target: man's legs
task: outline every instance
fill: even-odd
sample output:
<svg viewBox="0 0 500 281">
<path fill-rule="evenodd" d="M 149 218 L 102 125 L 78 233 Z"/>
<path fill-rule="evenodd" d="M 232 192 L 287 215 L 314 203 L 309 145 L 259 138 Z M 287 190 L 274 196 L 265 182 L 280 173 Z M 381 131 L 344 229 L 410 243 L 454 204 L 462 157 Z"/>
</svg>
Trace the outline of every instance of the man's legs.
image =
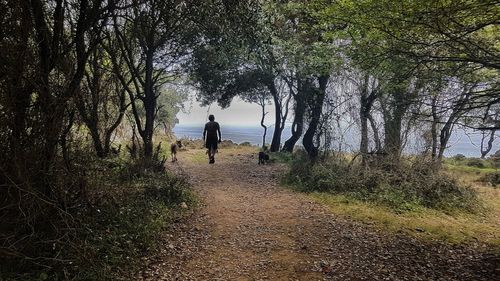
<svg viewBox="0 0 500 281">
<path fill-rule="evenodd" d="M 215 151 L 214 146 L 211 140 L 207 140 L 207 152 L 209 160 L 209 164 L 215 163 L 214 162 L 214 157 Z"/>
<path fill-rule="evenodd" d="M 215 148 L 212 146 L 211 145 L 208 151 L 209 161 L 210 165 L 211 164 L 215 163 L 215 157 L 214 159 L 215 153 Z"/>
</svg>

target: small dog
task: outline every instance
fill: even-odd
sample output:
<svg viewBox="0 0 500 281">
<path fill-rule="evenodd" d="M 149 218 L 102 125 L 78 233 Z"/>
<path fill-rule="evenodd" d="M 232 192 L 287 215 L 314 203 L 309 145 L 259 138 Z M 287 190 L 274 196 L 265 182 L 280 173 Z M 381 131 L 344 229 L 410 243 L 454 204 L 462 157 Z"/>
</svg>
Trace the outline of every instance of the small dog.
<svg viewBox="0 0 500 281">
<path fill-rule="evenodd" d="M 176 155 L 178 151 L 178 149 L 182 148 L 182 144 L 181 141 L 177 141 L 173 143 L 172 143 L 170 147 L 171 152 L 172 162 L 178 161 Z"/>
<path fill-rule="evenodd" d="M 258 155 L 258 164 L 264 164 L 268 163 L 270 158 L 269 159 L 269 154 L 267 152 L 267 148 L 265 145 L 263 148 L 263 151 L 260 151 Z"/>
</svg>

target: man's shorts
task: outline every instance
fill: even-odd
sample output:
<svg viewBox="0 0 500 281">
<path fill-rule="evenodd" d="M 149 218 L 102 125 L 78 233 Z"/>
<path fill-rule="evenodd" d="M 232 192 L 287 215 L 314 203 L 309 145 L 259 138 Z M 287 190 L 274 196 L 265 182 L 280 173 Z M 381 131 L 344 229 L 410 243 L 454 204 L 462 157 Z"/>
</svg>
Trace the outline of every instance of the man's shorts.
<svg viewBox="0 0 500 281">
<path fill-rule="evenodd" d="M 206 148 L 208 149 L 213 148 L 211 149 L 217 150 L 218 148 L 218 140 L 215 136 L 215 138 L 207 138 L 206 141 Z"/>
</svg>

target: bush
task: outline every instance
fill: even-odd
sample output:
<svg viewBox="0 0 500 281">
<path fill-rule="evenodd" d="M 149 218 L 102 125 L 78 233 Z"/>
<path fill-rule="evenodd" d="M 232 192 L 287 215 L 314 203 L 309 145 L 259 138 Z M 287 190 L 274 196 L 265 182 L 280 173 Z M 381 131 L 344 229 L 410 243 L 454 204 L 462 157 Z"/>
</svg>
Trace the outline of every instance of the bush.
<svg viewBox="0 0 500 281">
<path fill-rule="evenodd" d="M 202 139 L 192 139 L 184 138 L 180 140 L 182 142 L 183 148 L 192 149 L 201 149 L 205 147 L 204 143 Z"/>
<path fill-rule="evenodd" d="M 239 145 L 230 140 L 223 140 L 223 142 L 222 140 L 220 144 L 219 142 L 219 147 L 222 148 L 231 148 L 236 147 Z"/>
<path fill-rule="evenodd" d="M 73 273 L 76 280 L 112 280 L 137 271 L 141 265 L 141 257 L 146 253 L 155 249 L 158 244 L 164 242 L 160 239 L 162 231 L 180 214 L 179 203 L 185 202 L 189 205 L 194 205 L 194 200 L 189 189 L 189 185 L 184 177 L 165 173 L 152 173 L 146 177 L 138 178 L 128 182 L 120 197 L 109 193 L 99 200 L 100 204 L 92 209 L 89 214 L 83 216 L 83 221 L 79 240 L 76 245 L 84 255 L 80 257 L 78 270 Z M 79 256 L 78 252 L 72 255 Z"/>
<path fill-rule="evenodd" d="M 493 167 L 498 168 L 500 168 L 500 150 L 497 150 L 496 152 L 489 157 L 489 159 L 491 162 Z"/>
<path fill-rule="evenodd" d="M 479 168 L 485 168 L 485 165 L 484 160 L 477 158 L 470 158 L 472 159 L 468 159 L 466 163 L 467 166 Z"/>
<path fill-rule="evenodd" d="M 285 163 L 289 163 L 295 160 L 294 155 L 293 153 L 285 152 L 271 152 L 269 153 L 271 158 L 272 159 L 278 162 Z"/>
<path fill-rule="evenodd" d="M 183 175 L 184 176 L 174 175 L 169 173 L 164 175 L 155 175 L 147 179 L 144 191 L 146 196 L 148 197 L 166 204 L 177 204 L 183 202 L 187 200 L 192 201 L 190 197 L 191 193 L 189 189 L 189 185 L 187 177 Z"/>
<path fill-rule="evenodd" d="M 451 158 L 454 160 L 457 161 L 462 161 L 466 159 L 466 156 L 462 154 L 457 154 Z"/>
<path fill-rule="evenodd" d="M 376 202 L 389 207 L 396 211 L 405 211 L 420 207 L 424 207 L 445 210 L 459 209 L 471 212 L 476 209 L 478 202 L 476 194 L 471 188 L 461 186 L 457 181 L 442 173 L 435 171 L 434 165 L 416 160 L 410 161 L 402 161 L 398 168 L 389 170 L 381 163 L 371 168 L 364 167 L 359 163 L 350 163 L 343 156 L 313 164 L 301 156 L 291 163 L 290 171 L 285 178 L 285 182 L 294 186 L 303 191 L 319 191 L 347 195 L 360 200 Z"/>
<path fill-rule="evenodd" d="M 488 183 L 495 187 L 499 185 L 500 185 L 500 172 L 495 172 L 493 173 L 489 173 L 483 176 L 478 180 L 482 182 Z"/>
<path fill-rule="evenodd" d="M 142 255 L 157 248 L 158 243 L 163 243 L 161 233 L 173 219 L 182 214 L 183 208 L 179 208 L 180 203 L 184 202 L 192 206 L 195 202 L 185 177 L 158 170 L 157 166 L 145 165 L 139 159 L 128 161 L 118 158 L 103 160 L 82 156 L 85 161 L 77 164 L 85 168 L 85 184 L 80 183 L 80 188 L 85 189 L 76 205 L 62 206 L 52 211 L 45 206 L 44 212 L 38 211 L 37 220 L 50 227 L 38 229 L 29 237 L 37 243 L 24 243 L 17 255 L 7 256 L 0 256 L 0 280 L 115 280 L 134 273 L 142 266 Z M 23 256 L 40 257 L 35 260 L 28 259 Z M 127 176 L 128 171 L 136 174 Z M 81 179 L 74 176 L 67 179 Z"/>
</svg>

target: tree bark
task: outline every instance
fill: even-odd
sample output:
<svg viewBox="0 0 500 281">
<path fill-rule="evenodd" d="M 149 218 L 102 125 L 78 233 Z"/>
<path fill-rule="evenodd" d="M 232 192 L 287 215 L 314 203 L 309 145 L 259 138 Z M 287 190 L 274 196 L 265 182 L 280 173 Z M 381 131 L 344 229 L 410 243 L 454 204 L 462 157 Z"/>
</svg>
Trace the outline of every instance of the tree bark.
<svg viewBox="0 0 500 281">
<path fill-rule="evenodd" d="M 144 99 L 145 119 L 145 123 L 144 130 L 140 134 L 143 140 L 144 146 L 144 155 L 146 159 L 150 159 L 153 154 L 153 143 L 154 123 L 156 107 L 156 98 L 155 94 L 153 90 L 153 57 L 154 51 L 150 49 L 146 54 L 146 64 L 145 87 L 144 91 L 145 95 Z"/>
<path fill-rule="evenodd" d="M 92 139 L 95 151 L 98 157 L 103 158 L 109 156 L 111 143 L 112 134 L 122 121 L 125 111 L 127 107 L 126 102 L 125 90 L 121 89 L 116 89 L 107 84 L 113 83 L 120 84 L 115 78 L 111 78 L 111 73 L 106 73 L 102 71 L 101 60 L 102 56 L 98 49 L 93 54 L 90 65 L 88 66 L 89 70 L 85 74 L 87 84 L 79 91 L 77 91 L 75 103 L 82 120 L 90 132 Z M 118 113 L 114 117 L 110 116 L 107 107 L 111 105 L 117 106 Z M 118 98 L 118 104 L 114 101 L 111 97 Z"/>
<path fill-rule="evenodd" d="M 432 100 L 432 109 L 431 107 L 432 114 L 431 135 L 431 157 L 433 161 L 437 161 L 438 141 L 438 133 L 437 135 L 439 119 L 437 112 L 437 96 L 434 96 Z"/>
<path fill-rule="evenodd" d="M 273 100 L 275 111 L 275 120 L 273 136 L 271 144 L 270 149 L 271 152 L 275 152 L 279 151 L 281 143 L 281 132 L 282 134 L 281 125 L 281 112 L 282 108 L 281 107 L 281 103 L 279 98 L 279 94 L 275 84 L 274 80 L 270 81 L 267 86 L 273 98 Z"/>
<path fill-rule="evenodd" d="M 469 99 L 471 89 L 464 89 L 463 93 L 453 108 L 446 122 L 441 129 L 440 133 L 437 160 L 440 164 L 444 156 L 444 153 L 447 147 L 448 142 L 451 136 L 454 126 L 459 118 L 465 113 L 464 109 Z"/>
<path fill-rule="evenodd" d="M 393 163 L 397 163 L 399 161 L 402 150 L 402 135 L 403 119 L 412 101 L 412 93 L 408 92 L 407 84 L 400 81 L 395 81 L 395 83 L 399 83 L 401 85 L 390 90 L 389 95 L 390 101 L 384 107 L 384 131 L 385 135 L 384 144 L 384 152 L 386 153 L 386 157 Z"/>
<path fill-rule="evenodd" d="M 309 121 L 308 128 L 305 133 L 303 139 L 303 144 L 305 149 L 308 154 L 309 158 L 313 160 L 316 159 L 319 154 L 318 147 L 314 143 L 314 137 L 317 132 L 318 125 L 321 117 L 324 99 L 326 95 L 326 84 L 327 86 L 329 76 L 323 75 L 318 77 L 318 81 L 319 87 L 314 90 L 311 94 L 309 101 L 310 109 L 310 116 Z"/>
<path fill-rule="evenodd" d="M 291 128 L 291 135 L 289 139 L 285 142 L 282 150 L 286 152 L 292 153 L 297 142 L 300 138 L 302 136 L 304 123 L 304 118 L 306 106 L 305 97 L 306 93 L 305 92 L 305 88 L 307 83 L 302 83 L 299 79 L 298 81 L 297 90 L 296 94 L 292 95 L 294 99 L 295 103 L 294 108 L 294 117 L 293 122 Z M 290 85 L 290 89 L 292 92 L 292 88 Z"/>
<path fill-rule="evenodd" d="M 486 135 L 485 137 L 484 133 L 483 131 L 483 136 L 481 142 L 481 159 L 485 159 L 487 154 L 491 151 L 495 137 L 496 130 L 491 130 L 489 133 L 489 138 L 486 147 L 484 146 L 484 142 Z"/>
<path fill-rule="evenodd" d="M 362 87 L 361 86 L 360 107 L 360 117 L 361 133 L 360 152 L 363 157 L 363 162 L 366 162 L 366 159 L 368 152 L 369 139 L 368 134 L 368 122 L 370 118 L 370 112 L 374 101 L 376 97 L 375 92 L 369 93 L 368 85 L 369 81 L 369 75 L 365 75 Z M 374 131 L 374 134 L 377 134 L 378 139 L 378 132 Z"/>
<path fill-rule="evenodd" d="M 262 112 L 261 122 L 260 123 L 264 130 L 262 138 L 262 147 L 266 146 L 265 145 L 265 141 L 267 132 L 267 127 L 264 123 L 265 117 L 267 113 L 265 111 L 265 100 L 262 100 L 261 106 Z"/>
<path fill-rule="evenodd" d="M 376 125 L 375 121 L 370 112 L 368 115 L 368 119 L 370 123 L 370 128 L 371 126 L 373 134 L 376 150 L 376 151 L 380 152 L 382 149 L 382 142 L 381 142 L 377 126 Z"/>
</svg>

